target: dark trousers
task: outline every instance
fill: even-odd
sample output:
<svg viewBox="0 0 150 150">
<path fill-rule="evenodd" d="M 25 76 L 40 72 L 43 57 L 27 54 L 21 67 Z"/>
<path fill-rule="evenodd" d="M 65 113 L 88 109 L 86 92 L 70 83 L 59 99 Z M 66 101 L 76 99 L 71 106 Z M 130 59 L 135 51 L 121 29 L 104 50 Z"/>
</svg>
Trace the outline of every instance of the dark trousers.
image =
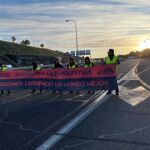
<svg viewBox="0 0 150 150">
<path fill-rule="evenodd" d="M 1 90 L 1 95 L 4 94 L 4 90 Z M 7 90 L 7 93 L 10 94 L 12 92 L 9 90 Z"/>
<path fill-rule="evenodd" d="M 117 89 L 116 87 L 115 91 L 118 95 L 119 92 L 119 89 L 117 84 Z M 112 90 L 108 90 L 108 91 L 110 94 Z"/>
<path fill-rule="evenodd" d="M 35 89 L 32 89 L 32 93 L 35 93 Z M 40 91 L 39 89 L 40 93 L 44 90 L 40 89 Z"/>
<path fill-rule="evenodd" d="M 119 93 L 119 88 L 115 89 L 115 92 L 118 93 Z M 111 93 L 112 91 L 113 90 L 109 90 L 107 91 Z"/>
</svg>

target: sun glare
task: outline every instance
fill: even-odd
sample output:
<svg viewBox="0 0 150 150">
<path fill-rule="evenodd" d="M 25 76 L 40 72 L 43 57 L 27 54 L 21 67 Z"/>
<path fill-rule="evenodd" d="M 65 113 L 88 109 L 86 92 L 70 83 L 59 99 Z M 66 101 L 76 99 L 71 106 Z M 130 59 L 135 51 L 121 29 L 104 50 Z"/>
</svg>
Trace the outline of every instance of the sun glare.
<svg viewBox="0 0 150 150">
<path fill-rule="evenodd" d="M 143 49 L 150 48 L 150 40 L 148 39 L 145 40 L 140 43 L 140 49 L 143 50 Z"/>
</svg>

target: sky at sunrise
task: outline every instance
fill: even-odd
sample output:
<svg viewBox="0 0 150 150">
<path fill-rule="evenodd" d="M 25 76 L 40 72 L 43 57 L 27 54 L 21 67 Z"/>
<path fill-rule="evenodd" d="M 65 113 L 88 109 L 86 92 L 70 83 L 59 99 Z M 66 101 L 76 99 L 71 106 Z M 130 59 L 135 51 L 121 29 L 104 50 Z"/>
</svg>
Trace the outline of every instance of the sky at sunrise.
<svg viewBox="0 0 150 150">
<path fill-rule="evenodd" d="M 107 48 L 114 48 L 117 54 L 125 54 L 135 50 L 140 50 L 144 48 L 146 42 L 144 41 L 150 39 L 150 4 L 149 0 L 105 0 L 0 0 L 0 40 L 11 41 L 11 37 L 15 36 L 17 40 L 15 41 L 18 43 L 25 39 L 29 39 L 32 46 L 37 46 L 38 48 L 41 43 L 44 43 L 45 47 L 50 49 L 59 50 L 64 52 L 76 49 L 75 32 L 75 27 L 74 22 L 65 22 L 66 19 L 75 20 L 77 24 L 78 32 L 78 41 L 80 50 L 89 49 L 92 51 L 92 57 L 104 57 L 107 53 Z"/>
</svg>

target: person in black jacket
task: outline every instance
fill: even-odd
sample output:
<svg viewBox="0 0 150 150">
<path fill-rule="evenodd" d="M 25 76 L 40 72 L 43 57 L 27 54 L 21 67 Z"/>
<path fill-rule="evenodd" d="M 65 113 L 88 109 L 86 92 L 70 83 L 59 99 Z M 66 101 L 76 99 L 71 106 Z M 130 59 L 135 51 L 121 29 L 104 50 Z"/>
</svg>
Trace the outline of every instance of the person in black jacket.
<svg viewBox="0 0 150 150">
<path fill-rule="evenodd" d="M 63 67 L 60 63 L 58 59 L 56 59 L 54 63 L 54 69 L 63 68 Z"/>
<path fill-rule="evenodd" d="M 72 57 L 70 58 L 69 59 L 68 69 L 73 69 L 78 68 L 78 64 L 77 66 L 73 58 Z M 72 90 L 68 92 L 71 94 L 74 92 Z M 79 91 L 77 91 L 76 94 L 79 94 Z"/>
<path fill-rule="evenodd" d="M 63 67 L 60 63 L 58 59 L 56 59 L 54 63 L 54 69 L 56 69 L 63 68 Z M 62 91 L 60 89 L 59 93 L 62 94 Z M 57 93 L 55 92 L 57 91 L 53 91 L 53 94 Z"/>
<path fill-rule="evenodd" d="M 89 67 L 93 67 L 94 65 L 90 60 L 90 58 L 89 57 L 85 57 L 85 64 L 84 64 L 86 68 Z M 90 90 L 89 89 L 88 94 L 94 94 L 94 90 Z"/>
<path fill-rule="evenodd" d="M 32 65 L 32 70 L 36 70 L 34 71 L 38 70 L 41 70 L 41 67 L 38 66 L 37 63 L 33 62 Z M 40 87 L 39 92 L 41 95 L 43 90 L 41 88 Z M 32 89 L 31 95 L 32 94 L 36 93 L 35 92 L 35 89 Z"/>
</svg>

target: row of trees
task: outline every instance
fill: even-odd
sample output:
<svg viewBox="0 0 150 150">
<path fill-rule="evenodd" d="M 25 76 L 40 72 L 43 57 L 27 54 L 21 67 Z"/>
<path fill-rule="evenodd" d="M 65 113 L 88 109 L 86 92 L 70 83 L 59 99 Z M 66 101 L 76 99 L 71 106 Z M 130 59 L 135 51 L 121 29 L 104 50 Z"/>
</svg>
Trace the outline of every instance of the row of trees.
<svg viewBox="0 0 150 150">
<path fill-rule="evenodd" d="M 145 49 L 142 51 L 131 52 L 127 55 L 130 56 L 131 56 L 135 57 L 140 58 L 150 57 L 150 48 L 146 48 L 148 49 Z"/>
<path fill-rule="evenodd" d="M 25 40 L 23 40 L 19 43 L 22 45 L 29 46 L 30 45 L 30 41 L 27 39 Z M 16 39 L 16 37 L 14 36 L 12 36 L 12 40 L 13 44 L 15 43 Z M 40 45 L 41 48 L 44 48 L 44 44 L 42 42 Z"/>
</svg>

